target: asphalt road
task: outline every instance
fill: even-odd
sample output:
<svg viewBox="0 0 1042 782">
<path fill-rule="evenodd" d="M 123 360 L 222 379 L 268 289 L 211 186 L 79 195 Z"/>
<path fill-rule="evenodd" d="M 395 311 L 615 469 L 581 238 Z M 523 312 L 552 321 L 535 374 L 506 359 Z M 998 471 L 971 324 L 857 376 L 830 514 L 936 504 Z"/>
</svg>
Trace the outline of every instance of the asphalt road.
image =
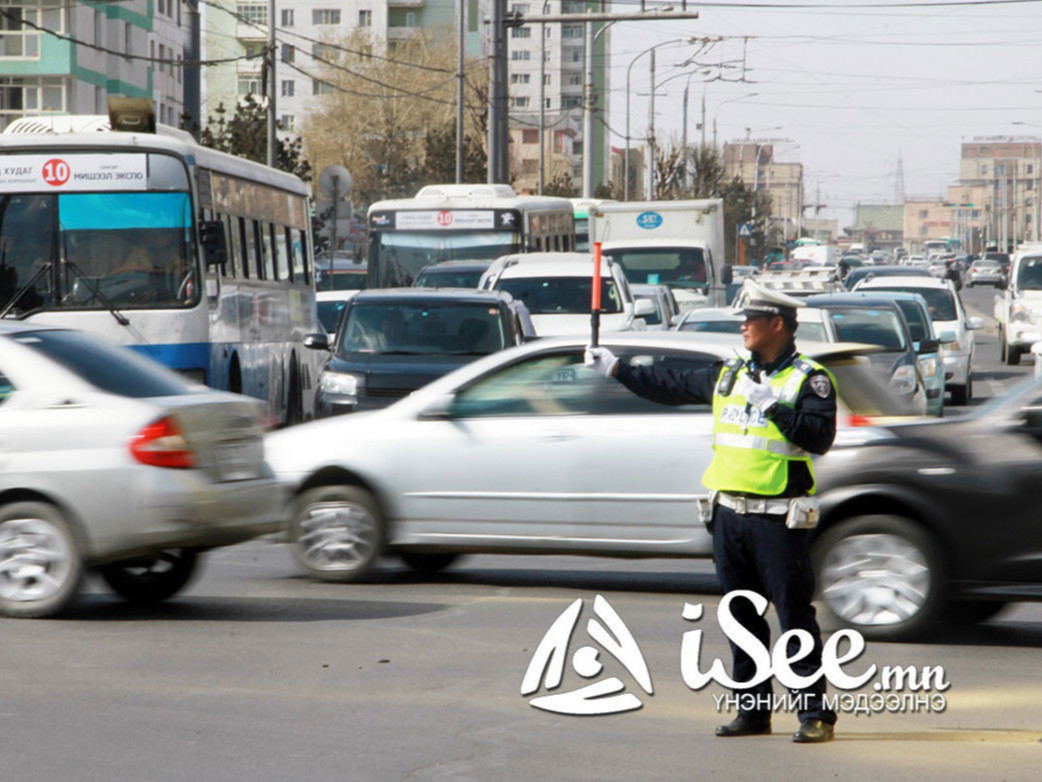
<svg viewBox="0 0 1042 782">
<path fill-rule="evenodd" d="M 704 630 L 701 669 L 730 654 L 714 614 L 720 598 L 709 561 L 622 561 L 561 557 L 472 557 L 438 577 L 419 578 L 391 560 L 370 584 L 326 585 L 300 577 L 285 545 L 259 541 L 212 553 L 200 580 L 167 605 L 134 608 L 92 585 L 72 615 L 59 621 L 1 621 L 0 780 L 154 781 L 266 780 L 472 780 L 480 782 L 653 779 L 790 780 L 1037 780 L 1042 751 L 1042 606 L 1022 605 L 986 625 L 941 633 L 924 644 L 873 643 L 847 670 L 856 674 L 869 665 L 943 666 L 950 685 L 944 712 L 842 714 L 835 743 L 818 746 L 794 745 L 789 739 L 796 716 L 776 715 L 774 736 L 724 740 L 712 737 L 713 726 L 731 717 L 718 714 L 713 696 L 726 691 L 715 683 L 694 692 L 680 675 L 681 637 L 689 630 Z M 654 692 L 649 696 L 610 654 L 601 653 L 605 673 L 587 681 L 567 664 L 559 693 L 615 674 L 644 706 L 626 714 L 592 717 L 561 716 L 531 707 L 519 688 L 533 654 L 551 623 L 577 598 L 584 608 L 567 653 L 591 643 L 587 630 L 596 594 L 604 596 L 631 632 L 649 668 Z M 993 329 L 978 333 L 976 404 L 1030 371 L 1001 366 Z M 972 311 L 989 316 L 992 291 L 972 290 L 965 297 Z M 694 624 L 680 618 L 685 602 L 704 604 L 706 618 Z"/>
</svg>

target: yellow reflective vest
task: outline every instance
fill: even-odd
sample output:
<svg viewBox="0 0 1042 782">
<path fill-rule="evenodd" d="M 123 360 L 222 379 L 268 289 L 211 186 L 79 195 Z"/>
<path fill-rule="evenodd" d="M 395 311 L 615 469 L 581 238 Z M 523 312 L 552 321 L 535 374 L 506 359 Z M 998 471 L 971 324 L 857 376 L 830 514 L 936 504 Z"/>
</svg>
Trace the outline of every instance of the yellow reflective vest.
<svg viewBox="0 0 1042 782">
<path fill-rule="evenodd" d="M 814 490 L 814 476 L 810 453 L 788 441 L 777 426 L 741 395 L 734 391 L 735 382 L 748 374 L 744 362 L 734 359 L 725 363 L 715 389 L 713 399 L 714 431 L 714 457 L 702 480 L 708 489 L 771 496 L 782 494 L 787 487 L 790 462 L 800 461 L 806 464 L 812 479 L 811 495 Z M 779 404 L 793 408 L 804 382 L 811 373 L 824 370 L 835 388 L 835 379 L 825 368 L 801 355 L 768 379 Z"/>
</svg>

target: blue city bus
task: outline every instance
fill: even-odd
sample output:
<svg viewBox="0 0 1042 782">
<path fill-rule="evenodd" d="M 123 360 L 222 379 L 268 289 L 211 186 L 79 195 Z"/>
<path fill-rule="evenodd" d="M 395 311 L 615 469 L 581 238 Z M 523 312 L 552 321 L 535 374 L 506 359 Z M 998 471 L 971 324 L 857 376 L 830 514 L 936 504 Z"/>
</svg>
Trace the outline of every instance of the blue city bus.
<svg viewBox="0 0 1042 782">
<path fill-rule="evenodd" d="M 161 124 L 152 132 L 112 132 L 106 116 L 68 116 L 17 120 L 0 133 L 0 308 L 1 316 L 84 330 L 142 353 L 197 382 L 268 401 L 275 422 L 290 423 L 312 416 L 320 356 L 303 346 L 305 335 L 318 331 L 307 186 L 295 176 L 201 146 L 187 133 Z"/>
</svg>

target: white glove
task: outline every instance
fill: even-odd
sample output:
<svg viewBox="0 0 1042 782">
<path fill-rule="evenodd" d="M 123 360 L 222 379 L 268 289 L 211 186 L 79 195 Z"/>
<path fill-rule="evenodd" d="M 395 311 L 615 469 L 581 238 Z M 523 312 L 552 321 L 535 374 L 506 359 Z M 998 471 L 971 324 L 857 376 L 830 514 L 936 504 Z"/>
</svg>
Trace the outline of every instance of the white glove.
<svg viewBox="0 0 1042 782">
<path fill-rule="evenodd" d="M 608 349 L 603 347 L 587 347 L 584 356 L 584 362 L 586 366 L 600 373 L 606 378 L 614 375 L 621 360 Z"/>
<path fill-rule="evenodd" d="M 735 389 L 736 393 L 746 398 L 748 402 L 759 409 L 762 413 L 766 413 L 768 409 L 779 401 L 768 383 L 755 381 L 747 374 L 741 377 L 736 384 Z"/>
</svg>

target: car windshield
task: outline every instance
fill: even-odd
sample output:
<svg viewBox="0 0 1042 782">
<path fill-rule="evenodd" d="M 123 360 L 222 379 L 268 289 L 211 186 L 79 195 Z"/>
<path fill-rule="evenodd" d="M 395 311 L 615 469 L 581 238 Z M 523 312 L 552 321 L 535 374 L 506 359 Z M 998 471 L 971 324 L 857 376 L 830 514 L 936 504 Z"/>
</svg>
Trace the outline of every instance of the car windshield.
<svg viewBox="0 0 1042 782">
<path fill-rule="evenodd" d="M 592 279 L 588 276 L 574 277 L 555 276 L 551 277 L 529 277 L 500 278 L 495 287 L 510 293 L 513 297 L 522 301 L 532 315 L 551 314 L 578 314 L 590 312 Z M 602 277 L 601 312 L 605 314 L 623 313 L 622 299 L 614 281 Z"/>
<path fill-rule="evenodd" d="M 890 309 L 865 307 L 829 307 L 829 311 L 834 324 L 839 342 L 854 342 L 878 345 L 893 351 L 903 351 L 907 349 L 903 326 L 896 311 Z"/>
<path fill-rule="evenodd" d="M 6 194 L 0 197 L 0 308 L 35 278 L 36 282 L 21 295 L 12 311 L 21 314 L 47 308 L 106 309 L 105 299 L 120 308 L 157 308 L 191 306 L 199 296 L 193 248 L 191 202 L 188 192 L 72 193 L 37 195 Z"/>
<path fill-rule="evenodd" d="M 916 342 L 932 339 L 931 325 L 927 315 L 923 308 L 917 301 L 905 300 L 897 300 L 896 303 L 901 310 L 908 324 L 912 340 Z"/>
<path fill-rule="evenodd" d="M 190 385 L 172 372 L 137 355 L 129 349 L 113 347 L 100 342 L 95 338 L 79 332 L 60 330 L 42 330 L 15 334 L 12 339 L 37 351 L 71 371 L 100 390 L 129 398 L 145 398 L 182 395 L 192 392 Z"/>
<path fill-rule="evenodd" d="M 622 266 L 631 284 L 666 284 L 672 287 L 688 287 L 698 289 L 707 288 L 707 279 L 705 255 L 702 249 L 685 247 L 658 247 L 652 248 L 630 247 L 616 247 L 604 253 Z"/>
<path fill-rule="evenodd" d="M 315 274 L 317 291 L 328 291 L 361 290 L 365 288 L 367 279 L 365 268 L 351 271 L 337 270 L 330 271 L 327 269 L 323 270 L 320 266 L 320 262 L 316 262 Z"/>
<path fill-rule="evenodd" d="M 823 323 L 798 323 L 797 337 L 800 339 L 821 342 L 825 342 L 829 341 Z"/>
<path fill-rule="evenodd" d="M 504 348 L 507 343 L 501 311 L 497 305 L 486 303 L 411 301 L 398 301 L 355 302 L 347 311 L 340 326 L 338 352 L 341 357 L 359 353 L 418 355 L 480 355 L 493 353 Z"/>
<path fill-rule="evenodd" d="M 866 292 L 884 291 L 914 293 L 922 296 L 926 303 L 932 322 L 943 321 L 953 321 L 958 319 L 958 312 L 953 292 L 943 288 L 930 288 L 912 287 L 904 288 L 896 286 L 880 287 L 873 286 Z"/>
<path fill-rule="evenodd" d="M 316 303 L 318 317 L 323 328 L 328 334 L 335 333 L 340 314 L 346 306 L 348 302 L 344 300 L 328 300 L 326 301 L 320 301 Z"/>
<path fill-rule="evenodd" d="M 1010 257 L 1007 253 L 989 252 L 984 254 L 984 259 L 994 260 L 1007 265 L 1010 261 Z"/>
<path fill-rule="evenodd" d="M 1034 256 L 1030 257 L 1025 257 L 1021 259 L 1018 266 L 1016 287 L 1021 290 L 1042 290 L 1042 256 Z"/>
<path fill-rule="evenodd" d="M 741 330 L 742 320 L 705 320 L 701 321 L 695 320 L 684 322 L 677 331 L 690 332 L 715 333 L 740 334 Z"/>
<path fill-rule="evenodd" d="M 518 232 L 498 230 L 468 230 L 464 231 L 382 231 L 374 233 L 371 266 L 375 265 L 378 287 L 412 286 L 416 276 L 425 266 L 449 260 L 493 260 L 501 256 L 522 251 Z"/>
<path fill-rule="evenodd" d="M 439 268 L 436 266 L 421 271 L 414 283 L 414 287 L 443 288 L 449 287 L 460 288 L 476 288 L 484 272 L 483 268 L 469 269 Z"/>
</svg>

